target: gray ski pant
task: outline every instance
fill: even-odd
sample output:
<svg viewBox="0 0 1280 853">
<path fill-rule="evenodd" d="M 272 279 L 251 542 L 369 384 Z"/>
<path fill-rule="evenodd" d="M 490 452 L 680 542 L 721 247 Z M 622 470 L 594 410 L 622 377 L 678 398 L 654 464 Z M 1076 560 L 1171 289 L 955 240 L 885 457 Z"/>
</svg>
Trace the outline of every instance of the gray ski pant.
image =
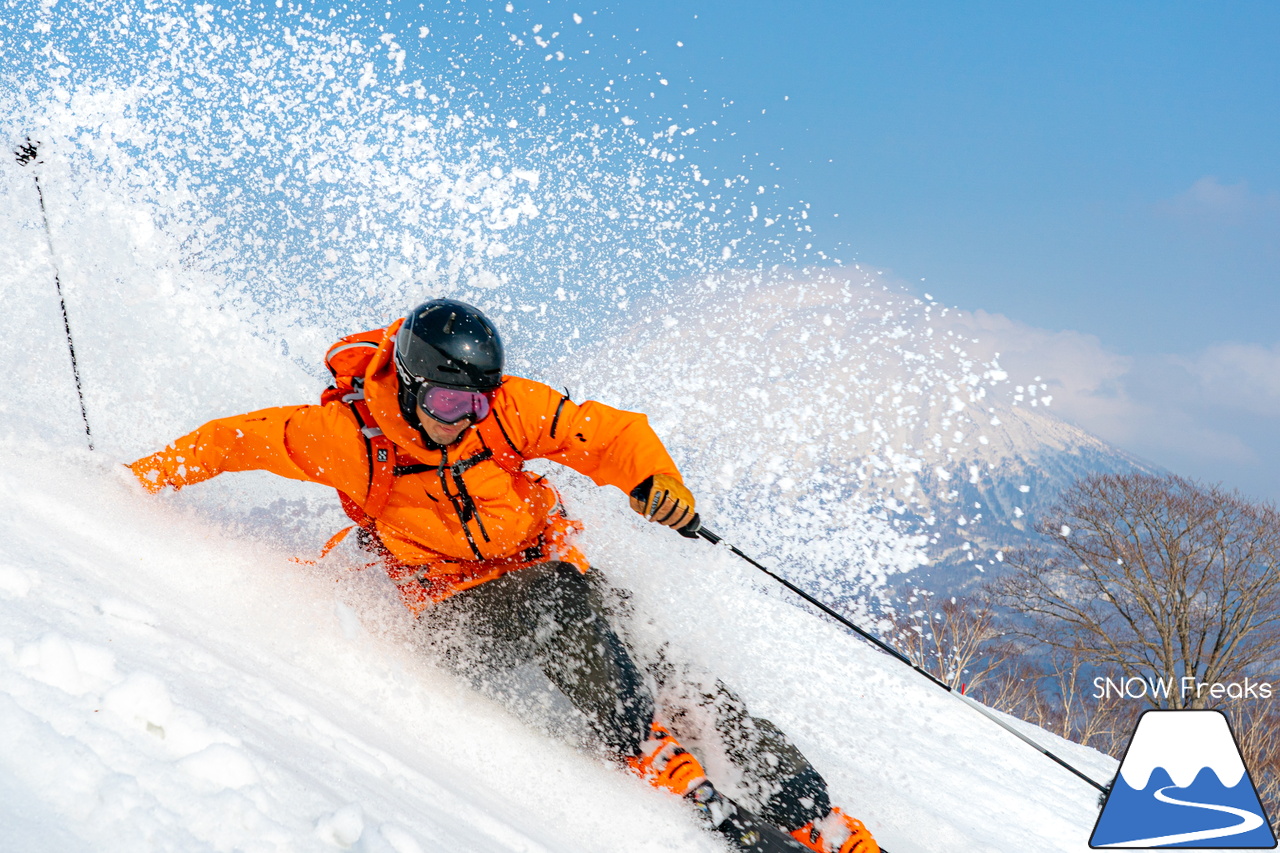
<svg viewBox="0 0 1280 853">
<path fill-rule="evenodd" d="M 533 665 L 563 694 L 584 719 L 592 740 L 616 761 L 639 754 L 655 714 L 654 688 L 671 701 L 662 703 L 672 734 L 695 752 L 718 749 L 723 763 L 734 770 L 733 790 L 773 824 L 792 830 L 830 811 L 825 781 L 794 745 L 772 722 L 750 715 L 741 699 L 717 679 L 699 676 L 658 656 L 645 675 L 613 626 L 594 571 L 585 576 L 569 563 L 554 561 L 524 568 L 464 591 L 428 608 L 419 619 L 427 645 L 439 660 L 489 694 L 514 706 L 527 701 L 526 687 L 510 683 L 512 672 Z"/>
</svg>

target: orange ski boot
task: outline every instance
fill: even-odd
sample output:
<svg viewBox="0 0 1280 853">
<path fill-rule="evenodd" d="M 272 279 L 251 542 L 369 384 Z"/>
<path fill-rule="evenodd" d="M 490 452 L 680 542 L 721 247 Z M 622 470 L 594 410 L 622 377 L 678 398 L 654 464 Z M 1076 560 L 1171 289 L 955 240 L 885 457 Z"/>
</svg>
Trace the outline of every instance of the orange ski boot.
<svg viewBox="0 0 1280 853">
<path fill-rule="evenodd" d="M 792 832 L 792 837 L 810 849 L 822 853 L 880 853 L 880 848 L 863 823 L 834 807 L 827 816 L 812 822 Z"/>
<path fill-rule="evenodd" d="M 627 759 L 627 763 L 636 774 L 658 788 L 670 791 L 682 797 L 688 795 L 702 784 L 707 782 L 705 771 L 696 757 L 684 749 L 664 727 L 655 721 L 651 725 L 650 737 L 641 745 L 641 754 Z"/>
</svg>

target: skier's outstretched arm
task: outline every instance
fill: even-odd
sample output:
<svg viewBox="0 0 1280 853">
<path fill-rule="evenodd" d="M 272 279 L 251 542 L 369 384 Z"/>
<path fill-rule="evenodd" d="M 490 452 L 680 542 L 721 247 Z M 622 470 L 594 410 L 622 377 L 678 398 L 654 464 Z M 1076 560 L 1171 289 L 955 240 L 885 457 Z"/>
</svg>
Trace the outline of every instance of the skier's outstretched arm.
<svg viewBox="0 0 1280 853">
<path fill-rule="evenodd" d="M 128 466 L 146 489 L 154 493 L 166 487 L 177 489 L 207 480 L 224 472 L 263 470 L 285 477 L 340 487 L 341 472 L 354 466 L 341 464 L 335 455 L 342 445 L 332 437 L 344 430 L 355 430 L 355 425 L 343 406 L 300 405 L 272 408 L 214 420 L 177 439 L 162 450 L 139 459 Z"/>
</svg>

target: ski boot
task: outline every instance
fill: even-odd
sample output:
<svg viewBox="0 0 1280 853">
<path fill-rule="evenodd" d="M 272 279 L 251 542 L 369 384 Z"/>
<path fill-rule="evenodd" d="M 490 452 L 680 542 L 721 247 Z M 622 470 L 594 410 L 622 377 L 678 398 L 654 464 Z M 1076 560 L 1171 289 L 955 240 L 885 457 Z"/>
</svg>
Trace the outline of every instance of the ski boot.
<svg viewBox="0 0 1280 853">
<path fill-rule="evenodd" d="M 858 820 L 846 814 L 837 808 L 833 808 L 826 817 L 811 822 L 790 834 L 808 849 L 822 853 L 880 853 L 880 848 L 865 826 Z"/>
<path fill-rule="evenodd" d="M 628 764 L 635 773 L 656 787 L 664 789 L 683 797 L 688 795 L 701 784 L 708 781 L 700 761 L 681 746 L 663 726 L 655 721 L 651 725 L 650 737 L 641 745 L 641 754 L 627 759 Z"/>
<path fill-rule="evenodd" d="M 627 763 L 635 773 L 654 786 L 681 796 L 693 806 L 701 819 L 741 853 L 805 853 L 808 849 L 781 830 L 765 823 L 753 814 L 718 792 L 707 778 L 700 761 L 680 745 L 663 726 L 655 722 L 651 726 L 650 737 L 642 746 L 640 755 L 628 759 Z"/>
</svg>

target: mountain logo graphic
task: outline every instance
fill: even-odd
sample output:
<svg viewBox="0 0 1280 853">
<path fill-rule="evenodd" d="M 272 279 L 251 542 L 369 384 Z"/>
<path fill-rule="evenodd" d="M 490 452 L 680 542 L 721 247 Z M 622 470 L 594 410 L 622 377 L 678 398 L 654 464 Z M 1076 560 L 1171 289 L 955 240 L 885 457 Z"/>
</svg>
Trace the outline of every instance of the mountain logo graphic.
<svg viewBox="0 0 1280 853">
<path fill-rule="evenodd" d="M 1129 848 L 1274 849 L 1278 845 L 1225 715 L 1215 710 L 1180 711 L 1150 710 L 1142 714 L 1088 844 L 1093 849 Z"/>
</svg>

